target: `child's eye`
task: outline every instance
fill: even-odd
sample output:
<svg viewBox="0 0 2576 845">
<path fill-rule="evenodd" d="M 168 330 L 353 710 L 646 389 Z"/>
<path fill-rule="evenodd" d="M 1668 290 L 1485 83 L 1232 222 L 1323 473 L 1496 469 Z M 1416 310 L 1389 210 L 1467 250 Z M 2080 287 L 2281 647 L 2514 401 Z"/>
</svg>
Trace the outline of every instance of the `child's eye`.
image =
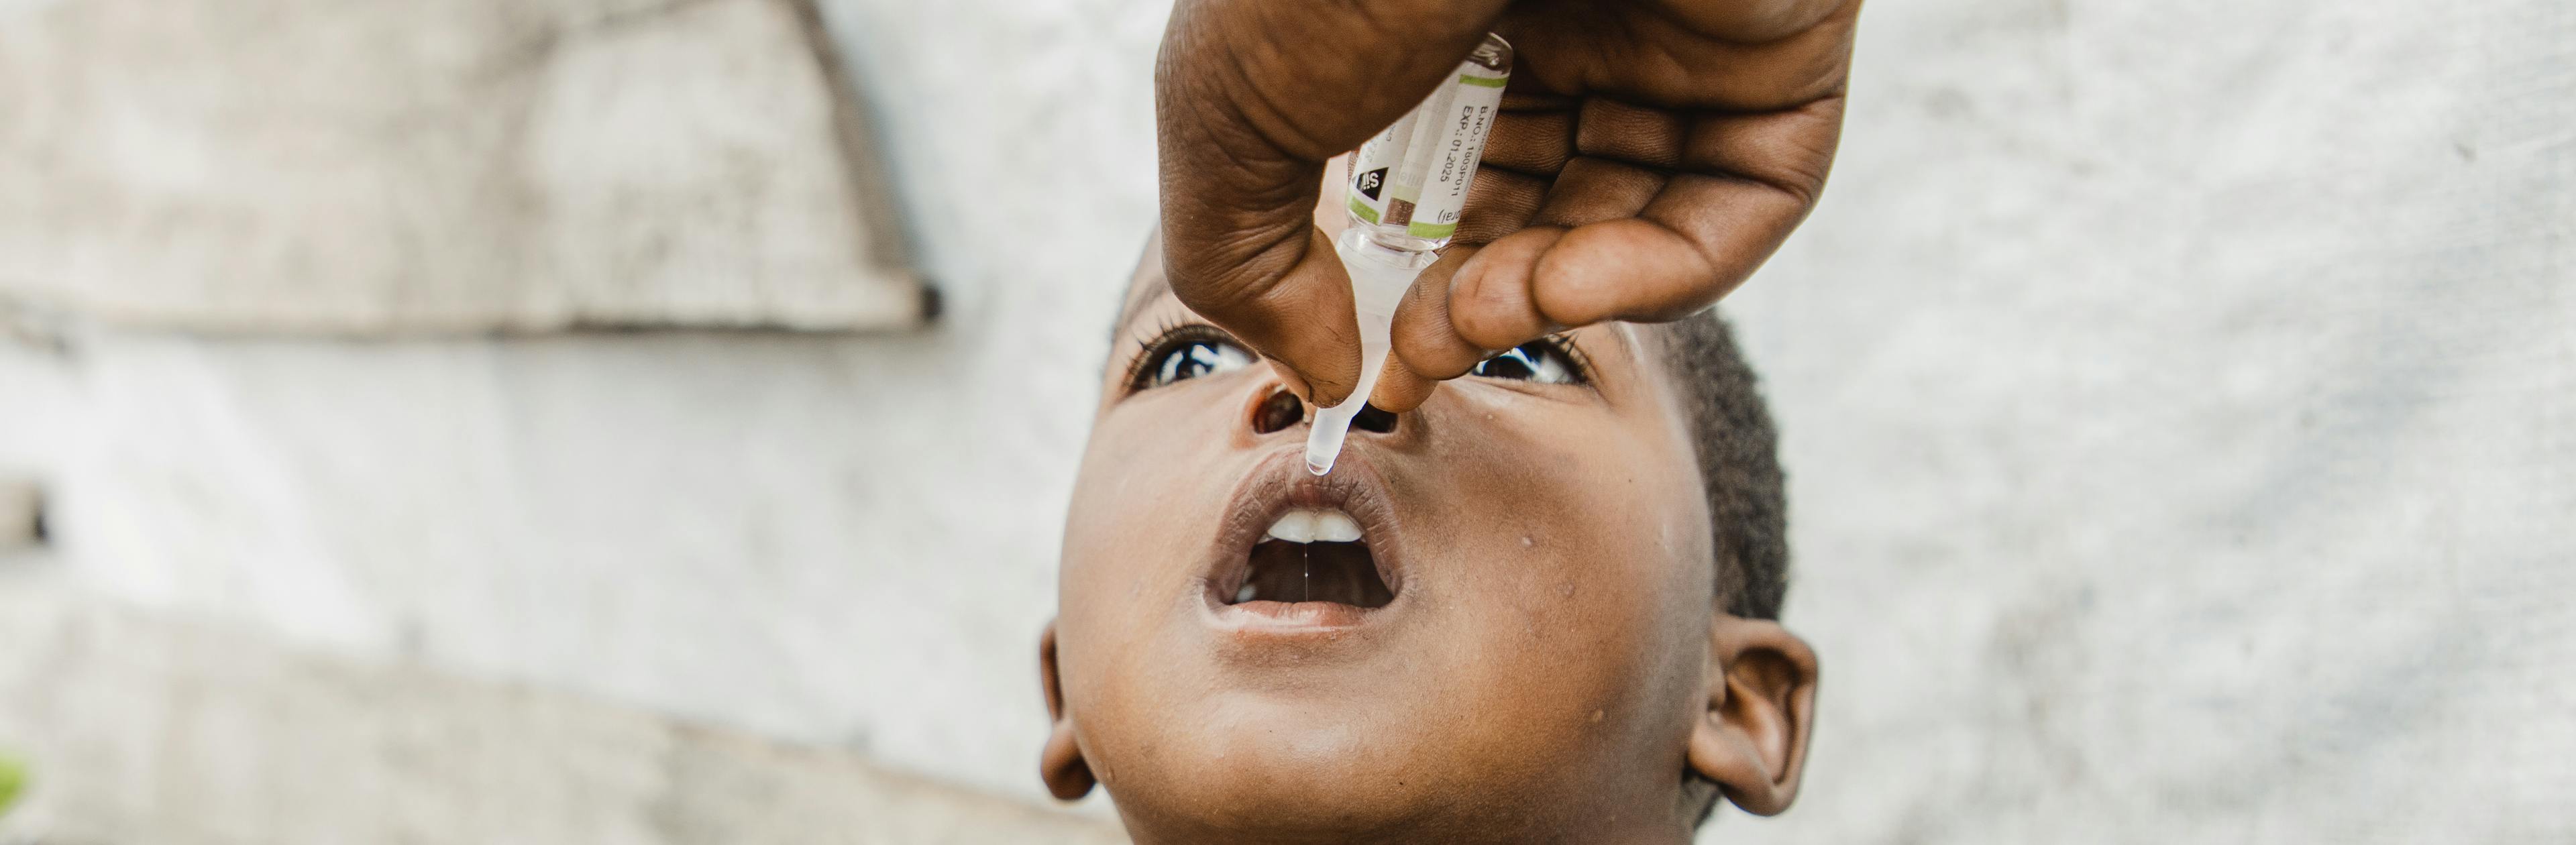
<svg viewBox="0 0 2576 845">
<path fill-rule="evenodd" d="M 1130 386 L 1135 390 L 1159 387 L 1185 380 L 1230 372 L 1252 364 L 1255 359 L 1248 351 L 1227 340 L 1212 336 L 1213 330 L 1204 333 L 1191 331 L 1175 331 L 1153 345 L 1140 361 Z"/>
<path fill-rule="evenodd" d="M 1470 372 L 1474 375 L 1491 378 L 1527 381 L 1546 384 L 1575 384 L 1584 381 L 1580 369 L 1560 343 L 1552 339 L 1541 339 L 1520 345 L 1477 364 Z"/>
</svg>

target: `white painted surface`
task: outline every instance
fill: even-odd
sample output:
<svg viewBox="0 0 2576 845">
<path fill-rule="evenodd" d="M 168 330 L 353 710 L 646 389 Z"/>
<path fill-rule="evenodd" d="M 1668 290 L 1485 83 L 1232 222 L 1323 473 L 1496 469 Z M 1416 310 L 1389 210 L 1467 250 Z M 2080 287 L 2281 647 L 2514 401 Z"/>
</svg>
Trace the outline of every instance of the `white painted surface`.
<svg viewBox="0 0 2576 845">
<path fill-rule="evenodd" d="M 310 0 L 74 0 L 0 14 L 0 294 L 115 324 L 203 332 L 365 334 L 558 330 L 570 326 L 877 328 L 915 326 L 923 308 L 865 144 L 796 0 L 491 0 L 379 5 Z"/>
<path fill-rule="evenodd" d="M 1826 657 L 1825 712 L 1805 800 L 1777 820 L 1720 819 L 1708 841 L 2556 841 L 2576 837 L 2576 731 L 2563 716 L 2576 701 L 2576 532 L 2576 102 L 2576 10 L 2550 0 L 2480 4 L 1925 0 L 1870 8 L 1843 157 L 1822 210 L 1731 307 L 1768 382 L 1786 436 L 1799 571 L 1789 616 Z M 837 0 L 825 15 L 862 78 L 921 262 L 951 306 L 933 331 L 899 336 L 648 335 L 362 344 L 208 340 L 74 328 L 68 356 L 0 346 L 0 463 L 55 479 L 65 566 L 92 590 L 256 627 L 363 662 L 414 658 L 443 671 L 539 685 L 798 742 L 852 746 L 893 767 L 1038 800 L 1033 635 L 1051 604 L 1056 535 L 1117 285 L 1153 214 L 1149 73 L 1161 12 L 1153 3 Z"/>
<path fill-rule="evenodd" d="M 63 594 L 36 577 L 0 577 L 0 689 L 0 735 L 11 738 L 10 758 L 38 761 L 25 801 L 0 818 L 0 842 L 154 843 L 158 845 L 343 845 L 347 843 L 525 843 L 957 845 L 1124 842 L 1113 824 L 883 772 L 846 751 L 789 746 L 724 730 L 684 724 L 542 688 L 469 680 L 407 664 L 351 663 L 282 649 L 265 636 Z"/>
<path fill-rule="evenodd" d="M 353 659 L 410 659 L 478 677 L 523 681 L 796 742 L 861 749 L 895 768 L 1039 800 L 1034 760 L 1045 722 L 1035 675 L 1036 633 L 1050 610 L 1061 517 L 1119 290 L 1154 216 L 1149 73 L 1162 10 L 997 2 L 836 4 L 825 10 L 862 80 L 928 276 L 940 285 L 946 310 L 933 331 L 870 336 L 657 333 L 384 342 L 213 339 L 68 324 L 65 353 L 1 346 L 0 464 L 60 480 L 61 565 L 109 595 L 264 628 Z"/>
<path fill-rule="evenodd" d="M 1779 821 L 1728 820 L 1711 840 L 1758 842 L 2538 842 L 2576 839 L 2576 609 L 2576 144 L 2576 7 L 2548 0 L 2473 4 L 2033 2 L 1875 3 L 1868 12 L 1844 153 L 1822 208 L 1788 250 L 1731 304 L 1768 379 L 1788 450 L 1798 572 L 1787 614 L 1820 647 L 1827 673 L 1810 793 Z"/>
</svg>

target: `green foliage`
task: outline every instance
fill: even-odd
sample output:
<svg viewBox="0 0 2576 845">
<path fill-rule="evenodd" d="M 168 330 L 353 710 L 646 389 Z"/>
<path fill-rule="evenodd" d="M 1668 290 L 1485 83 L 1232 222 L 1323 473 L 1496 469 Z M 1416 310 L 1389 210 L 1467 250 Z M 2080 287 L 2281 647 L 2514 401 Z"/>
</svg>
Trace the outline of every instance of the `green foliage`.
<svg viewBox="0 0 2576 845">
<path fill-rule="evenodd" d="M 16 759 L 4 753 L 0 753 L 0 815 L 5 815 L 18 796 L 26 781 L 26 767 Z"/>
</svg>

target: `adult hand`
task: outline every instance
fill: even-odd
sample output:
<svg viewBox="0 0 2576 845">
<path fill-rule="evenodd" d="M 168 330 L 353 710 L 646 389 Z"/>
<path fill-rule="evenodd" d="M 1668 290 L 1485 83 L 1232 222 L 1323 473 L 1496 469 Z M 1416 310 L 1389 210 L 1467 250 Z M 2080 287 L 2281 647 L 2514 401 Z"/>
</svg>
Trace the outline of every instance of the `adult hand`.
<svg viewBox="0 0 2576 845">
<path fill-rule="evenodd" d="M 1178 0 L 1166 32 L 1156 74 L 1165 268 L 1178 298 L 1271 358 L 1291 387 L 1322 406 L 1339 402 L 1359 379 L 1358 331 L 1346 276 L 1313 216 L 1325 163 L 1394 121 L 1442 82 L 1488 30 L 1499 33 L 1517 48 L 1512 78 L 1451 248 L 1418 281 L 1396 314 L 1393 355 L 1371 401 L 1390 411 L 1409 410 L 1427 397 L 1434 381 L 1461 375 L 1490 354 L 1564 328 L 1613 320 L 1676 320 L 1712 303 L 1746 279 L 1805 217 L 1823 186 L 1838 141 L 1858 0 Z"/>
</svg>

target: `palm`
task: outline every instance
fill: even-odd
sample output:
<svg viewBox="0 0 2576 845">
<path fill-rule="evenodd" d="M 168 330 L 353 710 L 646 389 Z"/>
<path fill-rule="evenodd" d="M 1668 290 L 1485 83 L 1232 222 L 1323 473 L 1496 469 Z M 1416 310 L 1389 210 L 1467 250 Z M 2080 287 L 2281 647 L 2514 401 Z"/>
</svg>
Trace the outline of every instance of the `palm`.
<svg viewBox="0 0 2576 845">
<path fill-rule="evenodd" d="M 1615 318 L 1677 318 L 1742 280 L 1705 278 L 1752 246 L 1764 253 L 1800 219 L 1820 189 L 1837 143 L 1854 3 L 1808 4 L 1803 17 L 1752 14 L 1741 3 L 1647 2 L 1613 3 L 1553 2 L 1513 6 L 1496 25 L 1518 47 L 1513 92 L 1489 146 L 1466 244 L 1483 244 L 1533 226 L 1565 231 L 1596 223 L 1634 219 L 1664 231 L 1631 226 L 1621 242 L 1679 247 L 1703 280 L 1647 301 L 1592 302 L 1569 289 L 1548 315 L 1561 325 Z M 1713 206 L 1732 212 L 1712 218 Z M 1744 211 L 1765 211 L 1750 222 Z"/>
</svg>

